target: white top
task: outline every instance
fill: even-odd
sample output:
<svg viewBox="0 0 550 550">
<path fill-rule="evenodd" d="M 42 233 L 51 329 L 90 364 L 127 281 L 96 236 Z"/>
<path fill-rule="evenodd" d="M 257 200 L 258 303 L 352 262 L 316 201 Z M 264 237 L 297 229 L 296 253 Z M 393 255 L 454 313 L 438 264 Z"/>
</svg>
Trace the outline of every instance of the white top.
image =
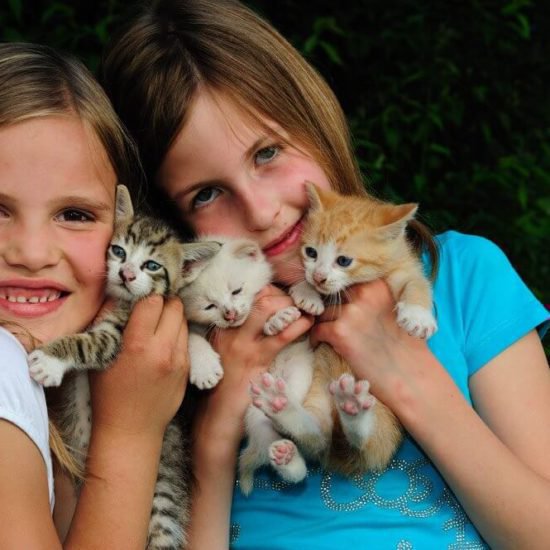
<svg viewBox="0 0 550 550">
<path fill-rule="evenodd" d="M 48 415 L 44 391 L 43 387 L 31 379 L 28 371 L 27 358 L 27 353 L 23 346 L 11 333 L 0 327 L 0 418 L 8 421 L 20 428 L 33 442 L 38 448 L 44 460 L 47 473 L 50 505 L 52 512 L 54 504 L 54 492 L 52 462 L 49 445 Z"/>
</svg>

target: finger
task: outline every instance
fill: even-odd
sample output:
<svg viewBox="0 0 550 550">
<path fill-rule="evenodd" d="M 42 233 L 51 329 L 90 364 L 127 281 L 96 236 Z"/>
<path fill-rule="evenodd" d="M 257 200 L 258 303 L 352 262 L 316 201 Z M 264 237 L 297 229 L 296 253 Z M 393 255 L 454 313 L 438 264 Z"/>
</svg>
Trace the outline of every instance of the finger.
<svg viewBox="0 0 550 550">
<path fill-rule="evenodd" d="M 318 318 L 319 321 L 324 322 L 328 322 L 333 321 L 339 318 L 342 314 L 346 307 L 346 304 L 338 304 L 336 305 L 330 305 L 325 307 L 325 311 Z"/>
<path fill-rule="evenodd" d="M 167 341 L 175 343 L 179 333 L 183 325 L 188 326 L 185 320 L 183 303 L 178 297 L 171 297 L 166 300 L 159 319 L 157 327 L 155 332 L 166 337 Z"/>
<path fill-rule="evenodd" d="M 243 327 L 243 331 L 255 336 L 261 336 L 263 333 L 263 329 L 266 321 L 276 312 L 293 305 L 292 299 L 288 295 L 284 294 L 265 294 L 255 301 L 253 305 L 249 316 Z"/>
<path fill-rule="evenodd" d="M 134 305 L 125 329 L 125 336 L 136 337 L 141 337 L 154 334 L 155 332 L 163 309 L 164 301 L 163 297 L 159 295 L 152 295 L 139 301 Z"/>
<path fill-rule="evenodd" d="M 268 284 L 261 289 L 256 296 L 256 301 L 260 298 L 274 296 L 287 296 L 288 294 L 277 286 L 270 284 Z"/>
<path fill-rule="evenodd" d="M 174 347 L 173 355 L 172 359 L 173 363 L 183 370 L 185 377 L 187 377 L 189 371 L 188 348 L 188 336 L 187 323 L 182 323 L 177 337 L 176 344 Z"/>
</svg>

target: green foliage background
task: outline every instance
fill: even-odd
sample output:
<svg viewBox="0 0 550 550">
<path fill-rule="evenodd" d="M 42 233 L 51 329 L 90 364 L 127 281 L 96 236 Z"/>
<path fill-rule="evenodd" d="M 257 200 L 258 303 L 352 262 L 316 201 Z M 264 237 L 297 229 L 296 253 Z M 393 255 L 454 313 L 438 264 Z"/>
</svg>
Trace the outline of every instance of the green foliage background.
<svg viewBox="0 0 550 550">
<path fill-rule="evenodd" d="M 380 196 L 391 200 L 420 202 L 423 219 L 436 231 L 452 228 L 485 236 L 500 244 L 527 283 L 545 303 L 550 303 L 549 273 L 550 218 L 550 15 L 545 0 L 364 0 L 337 2 L 333 0 L 251 0 L 246 2 L 267 17 L 316 66 L 334 88 L 350 120 L 358 156 L 370 189 Z M 77 54 L 96 71 L 104 44 L 126 15 L 129 3 L 122 0 L 79 1 L 5 0 L 0 8 L 0 38 L 7 41 L 22 40 L 46 43 Z"/>
</svg>

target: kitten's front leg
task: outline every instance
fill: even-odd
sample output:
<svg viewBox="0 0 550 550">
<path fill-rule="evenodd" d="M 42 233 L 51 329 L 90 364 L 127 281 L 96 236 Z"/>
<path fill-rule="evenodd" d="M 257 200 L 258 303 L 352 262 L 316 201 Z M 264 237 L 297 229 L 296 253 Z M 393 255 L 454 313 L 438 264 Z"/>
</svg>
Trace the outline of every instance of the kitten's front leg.
<svg viewBox="0 0 550 550">
<path fill-rule="evenodd" d="M 280 310 L 270 317 L 265 323 L 263 332 L 267 335 L 277 335 L 302 316 L 299 309 L 293 306 L 291 306 Z"/>
<path fill-rule="evenodd" d="M 33 379 L 46 387 L 56 386 L 60 385 L 66 372 L 70 370 L 101 369 L 106 368 L 116 356 L 120 348 L 122 336 L 119 319 L 106 319 L 87 332 L 59 338 L 31 352 L 28 357 L 29 372 Z"/>
<path fill-rule="evenodd" d="M 412 267 L 407 270 L 396 271 L 387 277 L 388 284 L 396 301 L 397 323 L 412 336 L 419 338 L 430 338 L 437 330 L 437 324 L 432 312 L 432 295 L 430 283 L 426 279 L 418 267 Z"/>
<path fill-rule="evenodd" d="M 321 315 L 324 311 L 325 308 L 323 299 L 316 289 L 305 280 L 294 285 L 289 289 L 289 293 L 297 307 L 309 314 L 316 316 Z"/>
<path fill-rule="evenodd" d="M 200 389 L 209 389 L 216 386 L 223 376 L 223 367 L 222 367 L 219 354 L 214 350 L 209 342 L 201 335 L 191 331 L 188 340 L 188 349 L 190 361 L 190 382 Z"/>
</svg>

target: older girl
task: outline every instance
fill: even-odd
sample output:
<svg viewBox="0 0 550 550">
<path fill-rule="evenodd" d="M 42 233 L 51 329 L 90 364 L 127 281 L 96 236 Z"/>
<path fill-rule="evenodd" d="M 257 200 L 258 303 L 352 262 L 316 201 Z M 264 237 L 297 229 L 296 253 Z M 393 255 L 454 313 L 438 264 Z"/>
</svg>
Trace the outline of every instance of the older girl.
<svg viewBox="0 0 550 550">
<path fill-rule="evenodd" d="M 419 224 L 411 226 L 411 235 L 427 265 L 437 268 L 434 291 L 439 331 L 428 343 L 410 337 L 395 325 L 391 295 L 383 281 L 355 286 L 342 309 L 327 312 L 311 331 L 313 339 L 330 343 L 350 364 L 357 377 L 369 379 L 374 393 L 398 415 L 409 435 L 386 471 L 348 479 L 314 468 L 303 483 L 290 487 L 266 470 L 247 499 L 234 489 L 235 464 L 240 442 L 249 379 L 268 365 L 277 347 L 269 338 L 262 338 L 260 312 L 240 329 L 228 331 L 217 342 L 227 376 L 206 399 L 196 423 L 196 472 L 199 482 L 194 505 L 193 541 L 195 548 L 223 548 L 231 541 L 234 548 L 327 548 L 370 547 L 380 549 L 431 548 L 548 548 L 550 533 L 546 527 L 550 511 L 550 375 L 537 331 L 549 317 L 496 246 L 484 239 L 448 232 L 433 240 Z M 161 207 L 176 206 L 181 219 L 196 232 L 246 236 L 257 241 L 274 266 L 278 283 L 285 286 L 299 279 L 300 228 L 308 207 L 303 182 L 309 181 L 347 193 L 364 193 L 342 112 L 330 89 L 302 57 L 266 22 L 235 0 L 158 0 L 147 5 L 116 40 L 105 62 L 105 83 L 119 113 L 138 142 L 149 178 L 151 195 Z M 273 289 L 260 298 L 262 306 L 280 298 Z"/>
<path fill-rule="evenodd" d="M 44 391 L 29 377 L 25 347 L 84 329 L 94 319 L 103 302 L 105 251 L 112 235 L 116 182 L 133 183 L 138 176 L 133 150 L 104 93 L 82 64 L 45 47 L 26 44 L 1 44 L 0 49 L 0 315 L 0 423 L 0 547 L 44 549 L 67 548 L 105 548 L 107 536 L 111 548 L 144 548 L 164 429 L 180 404 L 186 381 L 186 329 L 179 300 L 165 303 L 154 298 L 137 306 L 125 332 L 124 349 L 110 371 L 92 378 L 94 424 L 85 481 L 71 522 L 73 498 L 70 485 L 60 484 L 55 507 L 57 530 L 52 517 L 54 490 L 50 445 L 53 441 L 59 474 L 71 465 L 54 425 L 48 419 Z"/>
</svg>

